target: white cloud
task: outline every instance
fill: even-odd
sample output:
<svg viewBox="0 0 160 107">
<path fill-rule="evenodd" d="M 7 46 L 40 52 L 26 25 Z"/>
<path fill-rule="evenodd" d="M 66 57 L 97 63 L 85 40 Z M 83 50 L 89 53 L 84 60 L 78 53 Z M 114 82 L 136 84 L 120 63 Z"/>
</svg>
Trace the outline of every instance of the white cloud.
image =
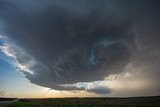
<svg viewBox="0 0 160 107">
<path fill-rule="evenodd" d="M 0 40 L 1 38 L 4 42 L 3 45 L 0 46 L 0 50 L 9 57 L 14 58 L 14 62 L 13 63 L 18 70 L 21 71 L 27 72 L 32 74 L 35 73 L 31 70 L 30 70 L 33 65 L 34 67 L 35 62 L 36 63 L 34 59 L 21 48 L 15 44 L 13 43 L 9 40 L 8 39 L 7 37 L 0 35 Z M 22 62 L 24 63 L 20 63 L 20 59 L 21 60 L 26 57 L 29 57 L 29 60 L 25 61 Z"/>
</svg>

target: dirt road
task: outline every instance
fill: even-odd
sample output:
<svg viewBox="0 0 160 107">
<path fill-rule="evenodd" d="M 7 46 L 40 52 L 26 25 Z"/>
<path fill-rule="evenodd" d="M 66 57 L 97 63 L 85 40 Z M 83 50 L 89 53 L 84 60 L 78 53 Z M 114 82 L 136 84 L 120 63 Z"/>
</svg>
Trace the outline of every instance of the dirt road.
<svg viewBox="0 0 160 107">
<path fill-rule="evenodd" d="M 0 101 L 0 107 L 3 107 L 16 102 L 20 99 L 14 99 L 16 100 L 8 101 Z"/>
</svg>

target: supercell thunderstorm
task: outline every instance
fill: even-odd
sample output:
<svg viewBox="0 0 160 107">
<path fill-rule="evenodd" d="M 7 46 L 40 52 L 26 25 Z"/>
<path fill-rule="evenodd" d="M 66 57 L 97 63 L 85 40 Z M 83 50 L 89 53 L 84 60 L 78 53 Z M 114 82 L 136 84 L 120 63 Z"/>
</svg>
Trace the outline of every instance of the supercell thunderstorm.
<svg viewBox="0 0 160 107">
<path fill-rule="evenodd" d="M 58 90 L 86 90 L 86 87 L 78 87 L 75 85 L 70 85 L 82 82 L 90 82 L 101 81 L 111 74 L 121 73 L 129 62 L 137 60 L 135 57 L 144 56 L 138 53 L 137 48 L 141 42 L 141 46 L 145 46 L 141 41 L 143 37 L 137 36 L 138 28 L 136 31 L 135 28 L 136 24 L 140 22 L 143 23 L 143 21 L 138 21 L 136 15 L 133 10 L 134 3 L 115 1 L 109 1 L 111 0 L 103 1 L 73 1 L 65 2 L 67 1 L 49 0 L 36 2 L 36 0 L 28 1 L 26 0 L 15 2 L 16 0 L 9 2 L 6 0 L 2 0 L 1 2 L 0 11 L 1 12 L 0 25 L 3 21 L 3 30 L 2 35 L 7 35 L 8 39 L 16 44 L 14 45 L 6 44 L 0 48 L 7 54 L 15 57 L 17 65 L 19 64 L 19 69 L 25 76 L 28 79 L 33 83 L 42 86 L 47 87 Z M 100 86 L 93 89 L 87 91 L 96 92 L 107 90 L 106 88 Z M 8 46 L 8 49 L 4 48 Z"/>
</svg>

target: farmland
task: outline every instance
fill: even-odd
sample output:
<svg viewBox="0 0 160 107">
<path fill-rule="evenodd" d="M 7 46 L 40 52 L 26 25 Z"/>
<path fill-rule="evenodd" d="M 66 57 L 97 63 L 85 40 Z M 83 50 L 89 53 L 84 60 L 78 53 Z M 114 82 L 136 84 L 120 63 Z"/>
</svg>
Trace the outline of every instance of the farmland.
<svg viewBox="0 0 160 107">
<path fill-rule="evenodd" d="M 160 96 L 156 96 L 154 97 L 138 97 L 120 98 L 54 98 L 36 99 L 19 99 L 18 101 L 6 106 L 7 107 L 160 107 Z"/>
</svg>

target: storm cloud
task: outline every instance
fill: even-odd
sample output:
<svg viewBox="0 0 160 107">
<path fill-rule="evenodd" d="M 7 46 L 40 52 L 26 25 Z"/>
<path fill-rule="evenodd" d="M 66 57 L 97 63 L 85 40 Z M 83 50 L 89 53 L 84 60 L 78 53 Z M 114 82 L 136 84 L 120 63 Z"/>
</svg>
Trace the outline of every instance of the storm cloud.
<svg viewBox="0 0 160 107">
<path fill-rule="evenodd" d="M 158 30 L 159 26 L 158 3 L 149 1 L 138 1 L 102 0 L 60 0 L 39 0 L 38 2 L 35 0 L 0 0 L 0 22 L 2 26 L 1 29 L 1 34 L 7 36 L 11 41 L 15 43 L 14 52 L 18 64 L 25 66 L 28 70 L 34 72 L 23 72 L 24 69 L 20 69 L 28 80 L 29 79 L 32 83 L 42 86 L 58 90 L 87 90 L 84 88 L 70 87 L 62 86 L 65 84 L 75 84 L 79 82 L 88 82 L 101 81 L 111 74 L 121 73 L 129 62 L 135 62 L 135 67 L 142 64 L 147 65 L 152 59 L 153 56 L 156 60 L 153 64 L 156 69 L 155 73 L 159 73 L 159 68 L 157 68 L 160 60 L 159 57 L 159 32 Z M 87 91 L 102 93 L 110 92 L 110 89 L 103 87 L 98 87 Z M 16 51 L 15 47 L 19 50 L 21 51 Z"/>
</svg>

